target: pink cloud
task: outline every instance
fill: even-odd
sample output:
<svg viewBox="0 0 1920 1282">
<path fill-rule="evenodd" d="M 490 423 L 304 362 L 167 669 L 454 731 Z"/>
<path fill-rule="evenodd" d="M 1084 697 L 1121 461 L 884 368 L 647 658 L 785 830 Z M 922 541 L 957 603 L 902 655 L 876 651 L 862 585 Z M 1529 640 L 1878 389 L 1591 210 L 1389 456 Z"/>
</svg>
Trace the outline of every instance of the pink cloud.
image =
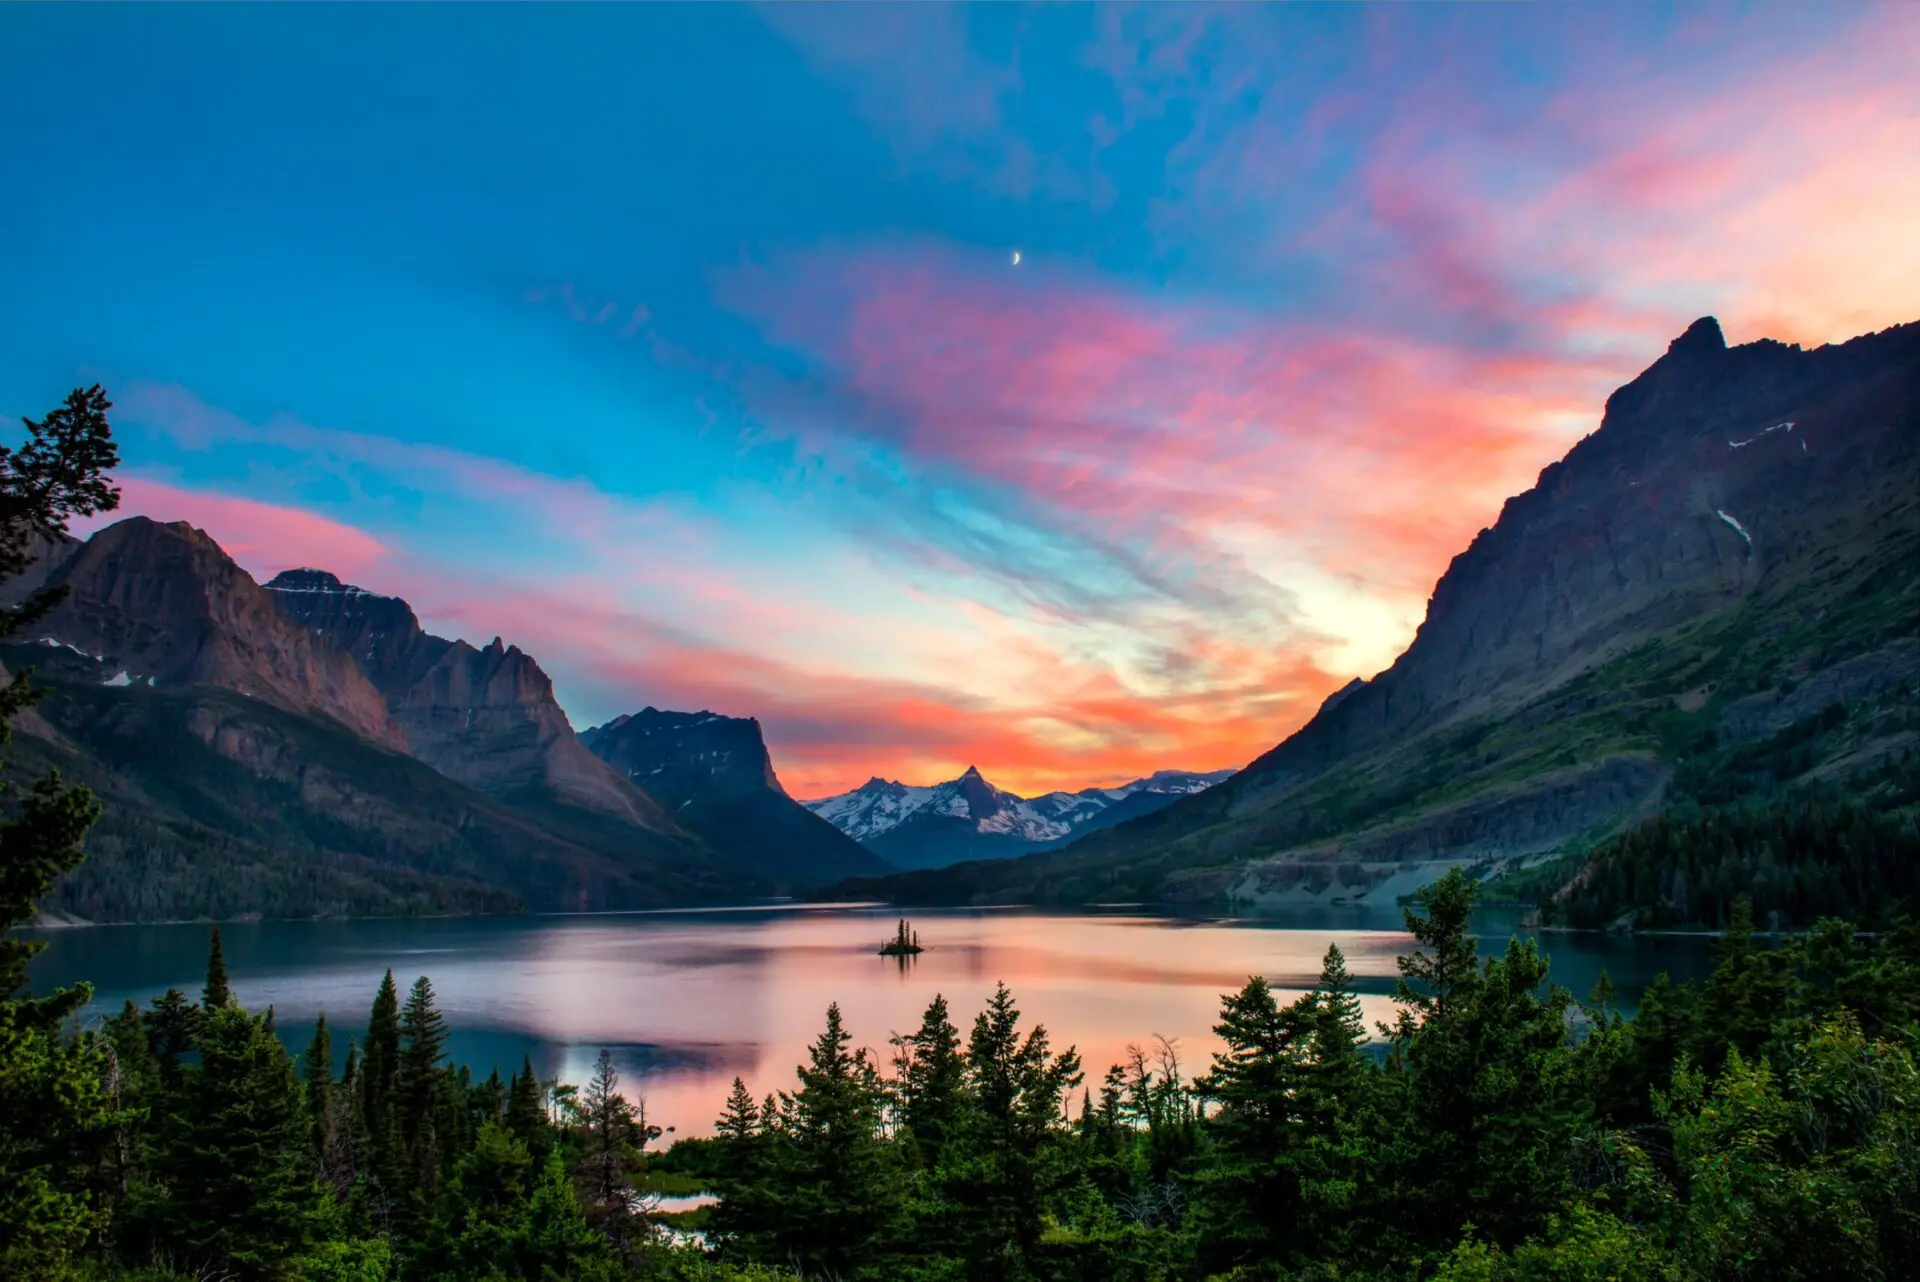
<svg viewBox="0 0 1920 1282">
<path fill-rule="evenodd" d="M 123 497 L 118 511 L 74 524 L 75 536 L 85 537 L 101 527 L 137 514 L 162 522 L 185 521 L 205 531 L 257 579 L 265 579 L 284 569 L 312 566 L 328 568 L 345 577 L 369 575 L 389 561 L 393 551 L 374 536 L 353 527 L 301 509 L 180 487 L 137 475 L 122 475 L 117 478 Z"/>
</svg>

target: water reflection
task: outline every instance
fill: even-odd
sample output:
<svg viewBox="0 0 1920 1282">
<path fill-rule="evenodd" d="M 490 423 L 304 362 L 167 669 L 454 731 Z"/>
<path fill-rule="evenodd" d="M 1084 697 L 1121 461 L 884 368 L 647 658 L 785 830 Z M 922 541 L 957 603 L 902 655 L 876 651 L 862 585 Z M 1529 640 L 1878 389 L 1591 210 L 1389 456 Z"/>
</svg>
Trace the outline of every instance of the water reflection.
<svg viewBox="0 0 1920 1282">
<path fill-rule="evenodd" d="M 963 1030 L 999 980 L 1009 983 L 1027 1017 L 1045 1022 L 1056 1046 L 1076 1044 L 1095 1079 L 1134 1042 L 1170 1037 L 1193 1069 L 1218 1045 L 1211 1031 L 1221 996 L 1258 972 L 1288 994 L 1312 985 L 1329 942 L 1341 945 L 1369 1021 L 1391 1018 L 1395 959 L 1411 945 L 1392 909 L 1320 909 L 1249 919 L 1153 916 L 1133 909 L 1068 915 L 1013 910 L 921 912 L 914 921 L 926 952 L 909 957 L 876 957 L 874 942 L 893 919 L 885 909 L 806 907 L 684 913 L 407 921 L 236 923 L 222 929 L 234 989 L 251 1005 L 273 1004 L 288 1041 L 303 1046 L 311 1020 L 322 1010 L 341 1033 L 359 1032 L 382 971 L 391 966 L 403 988 L 419 974 L 430 974 L 453 1033 L 451 1052 L 482 1075 L 497 1064 L 504 1076 L 527 1056 L 543 1074 L 581 1081 L 604 1046 L 656 1124 L 703 1132 L 717 1114 L 732 1076 L 741 1076 L 757 1096 L 787 1087 L 830 1002 L 838 1001 L 856 1041 L 884 1052 L 890 1035 L 913 1028 L 931 995 L 944 992 Z M 36 986 L 91 979 L 97 1011 L 151 998 L 173 985 L 198 994 L 206 942 L 205 926 L 152 926 L 43 931 L 50 946 L 33 966 Z M 1686 978 L 1703 972 L 1707 949 L 1697 940 L 1547 936 L 1556 981 L 1584 994 L 1605 967 L 1627 1002 L 1661 969 Z M 1477 925 L 1489 948 L 1500 947 L 1518 919 L 1489 913 Z"/>
</svg>

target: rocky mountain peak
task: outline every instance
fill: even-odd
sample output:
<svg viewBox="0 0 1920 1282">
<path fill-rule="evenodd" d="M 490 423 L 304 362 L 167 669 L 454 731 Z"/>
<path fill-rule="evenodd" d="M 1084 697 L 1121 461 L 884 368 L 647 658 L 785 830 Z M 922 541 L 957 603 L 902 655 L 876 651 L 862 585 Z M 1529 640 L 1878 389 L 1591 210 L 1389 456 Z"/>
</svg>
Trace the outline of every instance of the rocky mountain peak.
<svg viewBox="0 0 1920 1282">
<path fill-rule="evenodd" d="M 765 791 L 786 795 L 777 778 L 757 720 L 729 717 L 708 711 L 676 712 L 649 706 L 583 732 L 581 739 L 595 754 L 671 808 L 695 796 L 710 797 Z"/>
<path fill-rule="evenodd" d="M 444 774 L 480 791 L 502 796 L 542 788 L 565 802 L 663 832 L 673 824 L 653 801 L 597 759 L 581 744 L 553 694 L 551 679 L 531 656 L 497 636 L 484 648 L 427 634 L 407 601 L 347 585 L 325 570 L 303 569 L 276 575 L 270 595 L 276 610 L 348 653 L 378 688 L 407 737 L 410 752 Z"/>
<path fill-rule="evenodd" d="M 299 713 L 320 712 L 385 747 L 404 748 L 406 741 L 379 694 L 350 656 L 279 614 L 272 594 L 236 564 L 209 535 L 184 522 L 163 523 L 136 516 L 101 529 L 71 553 L 48 581 L 70 588 L 71 596 L 40 628 L 41 637 L 73 646 L 133 680 L 146 679 L 158 685 L 211 685 L 233 690 Z"/>
<path fill-rule="evenodd" d="M 647 707 L 582 732 L 581 740 L 600 759 L 661 801 L 680 822 L 716 846 L 753 864 L 767 866 L 779 880 L 803 883 L 885 865 L 829 822 L 792 800 L 781 786 L 757 720 L 717 714 L 709 710 L 681 712 Z"/>
<path fill-rule="evenodd" d="M 319 592 L 339 594 L 358 593 L 362 590 L 345 584 L 331 572 L 314 568 L 304 567 L 282 571 L 264 585 L 269 591 L 304 592 Z"/>
<path fill-rule="evenodd" d="M 1683 357 L 1722 352 L 1728 348 L 1721 326 L 1716 318 L 1708 316 L 1696 320 L 1679 336 L 1669 344 L 1667 355 Z"/>
</svg>

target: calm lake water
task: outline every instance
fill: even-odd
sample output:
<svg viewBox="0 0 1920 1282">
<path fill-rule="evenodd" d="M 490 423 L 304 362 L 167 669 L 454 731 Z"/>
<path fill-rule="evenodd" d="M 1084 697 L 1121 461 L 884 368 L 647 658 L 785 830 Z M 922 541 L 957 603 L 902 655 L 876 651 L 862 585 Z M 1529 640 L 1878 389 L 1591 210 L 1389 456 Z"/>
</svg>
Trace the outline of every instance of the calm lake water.
<svg viewBox="0 0 1920 1282">
<path fill-rule="evenodd" d="M 630 1096 L 644 1099 L 651 1122 L 705 1134 L 737 1074 L 759 1095 L 794 1086 L 793 1070 L 836 1000 L 856 1041 L 887 1057 L 889 1036 L 913 1029 L 932 995 L 944 993 L 963 1032 L 998 980 L 1009 983 L 1026 1017 L 1045 1023 L 1056 1046 L 1077 1045 L 1093 1082 L 1135 1042 L 1173 1038 L 1191 1075 L 1219 1045 L 1212 1032 L 1221 996 L 1258 972 L 1289 993 L 1311 986 L 1328 943 L 1342 946 L 1370 1021 L 1391 1017 L 1395 958 L 1410 946 L 1395 909 L 1317 909 L 1257 918 L 1206 918 L 1016 910 L 921 912 L 912 917 L 927 952 L 904 963 L 874 955 L 897 918 L 891 910 L 832 906 L 780 906 L 675 913 L 418 920 L 232 923 L 221 928 L 233 988 L 250 1007 L 274 1006 L 282 1034 L 296 1050 L 305 1046 L 315 1015 L 326 1012 L 342 1057 L 346 1035 L 360 1033 L 382 972 L 391 966 L 403 992 L 418 975 L 429 975 L 453 1032 L 451 1053 L 482 1076 L 497 1065 L 503 1077 L 529 1055 L 542 1074 L 582 1082 L 602 1046 L 612 1050 Z M 81 928 L 33 932 L 50 944 L 34 965 L 35 990 L 86 978 L 95 985 L 95 1015 L 178 987 L 198 998 L 208 933 L 204 924 Z M 1690 979 L 1706 972 L 1710 946 L 1701 939 L 1546 935 L 1555 980 L 1584 996 L 1604 967 L 1628 1004 L 1659 971 Z M 1517 918 L 1489 912 L 1479 923 L 1483 952 L 1502 947 Z"/>
</svg>

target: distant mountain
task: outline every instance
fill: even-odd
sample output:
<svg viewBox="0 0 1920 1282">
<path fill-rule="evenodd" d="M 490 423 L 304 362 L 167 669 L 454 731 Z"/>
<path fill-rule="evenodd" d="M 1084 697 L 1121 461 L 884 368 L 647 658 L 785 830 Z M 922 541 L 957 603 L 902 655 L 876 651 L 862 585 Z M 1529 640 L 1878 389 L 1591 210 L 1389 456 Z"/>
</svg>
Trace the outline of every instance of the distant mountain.
<svg viewBox="0 0 1920 1282">
<path fill-rule="evenodd" d="M 24 580 L 9 584 L 4 605 L 39 583 L 68 587 L 68 599 L 18 643 L 0 646 L 0 660 L 10 672 L 31 666 L 50 693 L 19 729 L 8 755 L 8 777 L 30 777 L 50 766 L 95 788 L 107 804 L 84 865 L 49 898 L 48 910 L 100 921 L 209 916 L 632 908 L 730 900 L 770 891 L 772 882 L 677 827 L 652 799 L 577 743 L 533 660 L 499 644 L 480 650 L 407 632 L 405 604 L 342 589 L 328 619 L 343 626 L 361 605 L 381 622 L 351 639 L 397 641 L 368 662 L 397 693 L 386 695 L 346 650 L 278 608 L 289 594 L 264 590 L 201 530 L 132 517 L 79 542 L 51 544 Z"/>
<path fill-rule="evenodd" d="M 703 838 L 718 851 L 758 871 L 784 889 L 806 888 L 853 875 L 886 871 L 886 862 L 789 797 L 777 778 L 758 721 L 701 712 L 671 712 L 649 707 L 582 732 L 580 739 L 586 747 L 658 801 L 679 825 Z"/>
<path fill-rule="evenodd" d="M 1911 698 L 1920 674 L 1920 323 L 1809 351 L 1768 340 L 1728 348 L 1716 321 L 1701 319 L 1608 402 L 1601 426 L 1550 467 L 1449 565 L 1410 647 L 1385 672 L 1336 692 L 1304 727 L 1224 784 L 1054 852 L 835 888 L 907 902 L 1080 901 L 1115 897 L 1241 903 L 1389 900 L 1459 863 L 1574 877 L 1591 843 L 1665 807 L 1735 805 L 1817 785 L 1837 787 L 1915 746 Z"/>
<path fill-rule="evenodd" d="M 1051 793 L 1029 799 L 996 788 L 971 766 L 958 778 L 932 787 L 914 787 L 876 777 L 852 792 L 804 803 L 805 807 L 899 868 L 922 869 L 1053 848 L 1086 833 L 1147 814 L 1232 776 L 1231 770 L 1202 773 L 1166 771 L 1113 788 Z"/>
<path fill-rule="evenodd" d="M 321 569 L 283 571 L 264 586 L 277 611 L 351 656 L 380 692 L 404 738 L 405 750 L 443 773 L 482 792 L 510 799 L 550 800 L 605 814 L 653 831 L 672 833 L 677 826 L 655 800 L 592 754 L 578 739 L 554 696 L 551 680 L 532 657 L 497 637 L 485 648 L 426 634 L 405 600 L 366 592 Z"/>
</svg>

